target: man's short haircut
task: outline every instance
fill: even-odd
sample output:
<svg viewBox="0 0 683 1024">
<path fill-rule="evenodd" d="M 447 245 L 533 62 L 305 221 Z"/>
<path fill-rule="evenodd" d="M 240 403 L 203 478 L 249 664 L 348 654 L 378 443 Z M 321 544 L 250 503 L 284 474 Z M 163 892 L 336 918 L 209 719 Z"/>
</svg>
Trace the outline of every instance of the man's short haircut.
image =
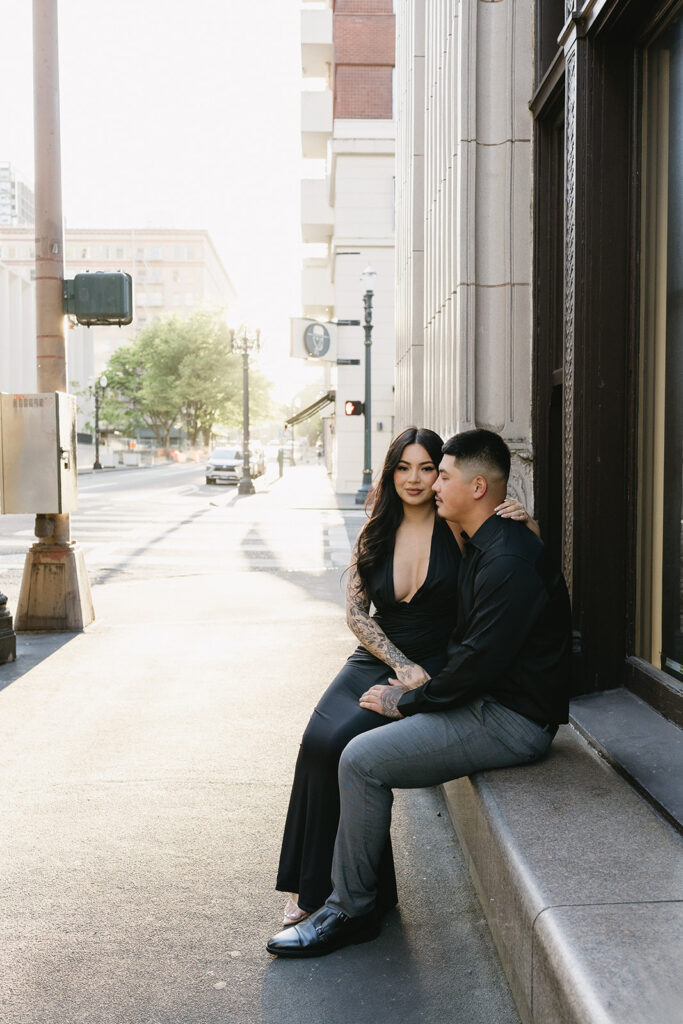
<svg viewBox="0 0 683 1024">
<path fill-rule="evenodd" d="M 472 429 L 454 435 L 445 442 L 441 453 L 453 456 L 459 464 L 467 464 L 473 475 L 479 475 L 490 478 L 502 477 L 507 484 L 509 476 L 511 459 L 509 448 L 499 435 L 486 429 Z"/>
</svg>

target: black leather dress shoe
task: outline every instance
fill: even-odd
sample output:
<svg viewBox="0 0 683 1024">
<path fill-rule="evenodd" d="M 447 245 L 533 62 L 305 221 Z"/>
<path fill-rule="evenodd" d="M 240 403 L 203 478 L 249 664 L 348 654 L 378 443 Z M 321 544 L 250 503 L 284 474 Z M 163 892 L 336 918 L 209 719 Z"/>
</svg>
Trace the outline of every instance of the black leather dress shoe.
<svg viewBox="0 0 683 1024">
<path fill-rule="evenodd" d="M 329 954 L 346 945 L 362 943 L 376 938 L 379 933 L 378 917 L 374 911 L 363 916 L 351 918 L 344 914 L 323 906 L 304 921 L 282 930 L 267 943 L 267 952 L 282 957 L 296 958 L 313 957 Z"/>
</svg>

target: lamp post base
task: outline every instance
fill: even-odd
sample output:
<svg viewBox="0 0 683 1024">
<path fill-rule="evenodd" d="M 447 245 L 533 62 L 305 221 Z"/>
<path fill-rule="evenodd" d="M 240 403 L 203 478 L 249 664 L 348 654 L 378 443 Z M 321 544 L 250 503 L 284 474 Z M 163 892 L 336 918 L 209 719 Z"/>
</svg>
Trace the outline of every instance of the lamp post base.
<svg viewBox="0 0 683 1024">
<path fill-rule="evenodd" d="M 251 476 L 248 477 L 244 476 L 240 480 L 238 486 L 238 494 L 248 494 L 250 495 L 255 493 L 255 488 Z"/>
<path fill-rule="evenodd" d="M 101 470 L 102 466 L 99 460 L 95 460 L 93 464 L 93 470 Z"/>
<path fill-rule="evenodd" d="M 372 482 L 372 471 L 368 469 L 363 469 L 362 480 L 360 487 L 355 496 L 355 504 L 359 505 L 363 505 L 366 503 L 368 496 L 373 489 Z"/>
<path fill-rule="evenodd" d="M 95 619 L 89 581 L 82 550 L 74 541 L 67 544 L 34 544 L 27 554 L 15 618 L 15 632 L 80 632 Z"/>
</svg>

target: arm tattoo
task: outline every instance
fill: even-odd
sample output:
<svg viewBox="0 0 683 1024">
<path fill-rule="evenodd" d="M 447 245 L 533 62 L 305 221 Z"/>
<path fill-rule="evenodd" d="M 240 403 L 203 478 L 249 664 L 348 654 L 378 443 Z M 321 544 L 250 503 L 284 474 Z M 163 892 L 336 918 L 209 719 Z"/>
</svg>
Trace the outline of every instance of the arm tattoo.
<svg viewBox="0 0 683 1024">
<path fill-rule="evenodd" d="M 346 595 L 346 614 L 348 626 L 367 650 L 395 670 L 412 665 L 412 660 L 406 657 L 389 639 L 369 613 L 371 602 L 365 585 L 357 570 L 354 560 L 348 571 Z M 357 546 L 353 554 L 357 556 Z"/>
</svg>

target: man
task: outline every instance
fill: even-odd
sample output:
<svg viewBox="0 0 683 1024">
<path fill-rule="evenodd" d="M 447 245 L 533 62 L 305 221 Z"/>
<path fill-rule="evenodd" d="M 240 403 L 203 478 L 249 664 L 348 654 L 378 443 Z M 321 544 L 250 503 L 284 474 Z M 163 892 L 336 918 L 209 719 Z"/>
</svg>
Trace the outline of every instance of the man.
<svg viewBox="0 0 683 1024">
<path fill-rule="evenodd" d="M 560 722 L 567 722 L 571 624 L 569 600 L 564 580 L 547 559 L 542 542 L 521 523 L 497 517 L 495 510 L 506 497 L 511 453 L 497 433 L 473 429 L 447 440 L 434 486 L 438 515 L 459 525 L 466 543 L 460 573 L 457 625 L 449 641 L 447 665 L 438 675 L 412 690 L 395 681 L 373 687 L 359 699 L 362 706 L 396 721 L 352 739 L 343 752 L 339 768 L 341 811 L 332 871 L 334 890 L 324 906 L 306 920 L 277 934 L 266 946 L 270 953 L 285 957 L 318 956 L 377 936 L 379 928 L 375 905 L 377 869 L 389 833 L 394 789 L 432 786 L 478 771 L 532 762 L 546 753 Z"/>
</svg>

